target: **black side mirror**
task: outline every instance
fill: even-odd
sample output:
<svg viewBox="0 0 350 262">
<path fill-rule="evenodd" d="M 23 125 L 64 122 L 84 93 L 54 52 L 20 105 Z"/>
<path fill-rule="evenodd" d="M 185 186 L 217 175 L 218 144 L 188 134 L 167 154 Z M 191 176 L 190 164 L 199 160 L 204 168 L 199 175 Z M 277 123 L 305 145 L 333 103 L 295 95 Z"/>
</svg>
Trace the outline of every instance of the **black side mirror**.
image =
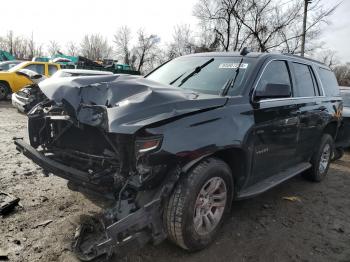
<svg viewBox="0 0 350 262">
<path fill-rule="evenodd" d="M 275 98 L 287 98 L 291 96 L 291 89 L 290 85 L 282 84 L 267 83 L 261 90 L 256 90 L 255 97 L 255 99 Z"/>
</svg>

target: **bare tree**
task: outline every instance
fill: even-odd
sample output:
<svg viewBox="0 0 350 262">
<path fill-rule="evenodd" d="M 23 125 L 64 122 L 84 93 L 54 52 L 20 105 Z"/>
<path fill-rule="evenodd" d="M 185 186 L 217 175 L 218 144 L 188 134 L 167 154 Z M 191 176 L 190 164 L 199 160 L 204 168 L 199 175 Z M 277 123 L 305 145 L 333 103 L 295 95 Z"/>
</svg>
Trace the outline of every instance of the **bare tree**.
<svg viewBox="0 0 350 262">
<path fill-rule="evenodd" d="M 29 54 L 28 58 L 31 59 L 35 56 L 36 56 L 36 45 L 34 41 L 34 37 L 32 32 L 30 39 L 29 37 L 28 42 L 28 47 L 29 51 L 28 49 Z"/>
<path fill-rule="evenodd" d="M 213 42 L 218 42 L 221 50 L 228 51 L 235 51 L 239 50 L 246 44 L 256 51 L 267 52 L 273 50 L 285 51 L 295 53 L 299 53 L 302 33 L 302 8 L 304 0 L 288 0 L 282 2 L 275 0 L 248 0 L 244 1 L 234 0 L 199 0 L 194 9 L 194 15 L 198 17 L 202 25 L 211 30 Z M 320 1 L 316 0 L 309 7 L 310 18 L 308 21 L 306 32 L 306 37 L 309 43 L 312 43 L 318 36 L 321 30 L 321 25 L 334 11 L 338 7 L 338 3 L 330 8 L 324 8 Z M 308 50 L 314 49 L 310 44 Z"/>
<path fill-rule="evenodd" d="M 328 66 L 333 69 L 338 63 L 338 60 L 336 56 L 336 51 L 334 50 L 328 49 L 324 49 L 319 51 L 314 55 L 316 58 L 316 59 L 322 62 Z"/>
<path fill-rule="evenodd" d="M 14 38 L 13 45 L 13 55 L 18 59 L 25 59 L 29 57 L 28 40 L 23 37 L 17 36 Z"/>
<path fill-rule="evenodd" d="M 6 36 L 7 50 L 9 53 L 13 54 L 13 46 L 14 38 L 14 34 L 12 30 L 8 31 Z"/>
<path fill-rule="evenodd" d="M 345 64 L 336 66 L 333 70 L 335 74 L 338 81 L 338 84 L 341 86 L 350 86 L 350 63 Z"/>
<path fill-rule="evenodd" d="M 123 26 L 119 28 L 118 29 L 114 36 L 114 42 L 116 46 L 116 49 L 117 55 L 121 57 L 125 64 L 130 64 L 131 60 L 131 31 L 129 27 L 127 26 Z"/>
<path fill-rule="evenodd" d="M 56 54 L 60 51 L 60 46 L 58 42 L 54 40 L 50 40 L 52 41 L 49 41 L 48 48 L 49 49 L 47 49 L 50 56 L 52 56 Z"/>
<path fill-rule="evenodd" d="M 145 65 L 147 66 L 151 66 L 152 68 L 153 64 L 152 61 L 154 61 L 157 55 L 157 51 L 156 53 L 158 43 L 160 42 L 160 38 L 156 35 L 152 34 L 148 34 L 142 29 L 141 28 L 138 32 L 138 41 L 136 46 L 134 49 L 134 54 L 136 58 L 136 62 L 137 64 L 136 69 L 139 71 L 143 71 Z"/>
<path fill-rule="evenodd" d="M 5 37 L 0 36 L 0 49 L 3 50 L 7 50 L 7 46 L 6 39 Z"/>
<path fill-rule="evenodd" d="M 90 59 L 95 60 L 100 60 L 106 58 L 107 58 L 112 54 L 112 50 L 111 46 L 109 46 L 107 39 L 103 37 L 99 34 L 92 34 L 90 35 L 85 35 L 81 43 L 81 51 L 82 55 Z"/>
<path fill-rule="evenodd" d="M 247 40 L 248 36 L 243 36 L 247 33 L 243 29 L 242 19 L 244 22 L 245 16 L 246 2 L 237 0 L 222 0 L 218 1 L 214 0 L 201 0 L 194 6 L 194 15 L 199 18 L 203 27 L 206 31 L 210 28 L 213 43 L 218 42 L 223 51 L 227 51 L 231 50 L 235 51 L 239 49 L 244 43 Z M 239 14 L 238 16 L 234 14 Z"/>
<path fill-rule="evenodd" d="M 77 44 L 71 41 L 69 42 L 68 43 L 66 49 L 67 50 L 67 54 L 70 56 L 76 56 L 78 55 L 79 47 L 78 49 Z"/>
<path fill-rule="evenodd" d="M 188 54 L 192 53 L 195 51 L 196 47 L 193 35 L 189 25 L 184 24 L 182 25 L 178 25 L 174 27 L 174 31 L 172 36 L 172 40 L 168 47 L 168 57 L 171 58 Z"/>
<path fill-rule="evenodd" d="M 274 3 L 273 0 L 249 0 L 247 8 L 244 16 L 237 12 L 234 13 L 234 15 L 251 35 L 255 49 L 258 51 L 264 52 L 268 51 L 276 46 L 276 41 L 280 35 L 282 30 L 289 27 L 300 18 L 300 1 L 294 1 L 289 6 L 281 8 L 281 6 Z"/>
</svg>

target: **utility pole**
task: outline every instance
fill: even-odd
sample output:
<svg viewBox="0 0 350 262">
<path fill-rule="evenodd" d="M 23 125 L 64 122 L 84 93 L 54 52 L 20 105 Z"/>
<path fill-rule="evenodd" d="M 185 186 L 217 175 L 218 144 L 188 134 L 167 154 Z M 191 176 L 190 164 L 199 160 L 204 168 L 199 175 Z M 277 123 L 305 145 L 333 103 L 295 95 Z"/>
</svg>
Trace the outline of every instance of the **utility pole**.
<svg viewBox="0 0 350 262">
<path fill-rule="evenodd" d="M 301 56 L 304 57 L 305 49 L 306 27 L 307 20 L 307 16 L 308 4 L 309 4 L 313 1 L 311 0 L 304 0 L 304 9 L 303 26 L 302 38 L 301 47 Z"/>
</svg>

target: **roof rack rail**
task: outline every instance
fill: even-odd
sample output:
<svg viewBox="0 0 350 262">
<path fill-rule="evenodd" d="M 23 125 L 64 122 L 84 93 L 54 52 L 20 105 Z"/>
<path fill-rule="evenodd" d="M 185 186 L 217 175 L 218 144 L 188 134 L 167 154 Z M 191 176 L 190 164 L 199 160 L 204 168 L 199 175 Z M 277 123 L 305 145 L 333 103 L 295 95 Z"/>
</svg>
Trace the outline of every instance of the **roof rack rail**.
<svg viewBox="0 0 350 262">
<path fill-rule="evenodd" d="M 280 53 L 283 55 L 294 57 L 307 60 L 313 62 L 320 64 L 325 65 L 324 63 L 319 61 L 315 59 L 304 57 L 297 55 L 289 53 Z"/>
</svg>

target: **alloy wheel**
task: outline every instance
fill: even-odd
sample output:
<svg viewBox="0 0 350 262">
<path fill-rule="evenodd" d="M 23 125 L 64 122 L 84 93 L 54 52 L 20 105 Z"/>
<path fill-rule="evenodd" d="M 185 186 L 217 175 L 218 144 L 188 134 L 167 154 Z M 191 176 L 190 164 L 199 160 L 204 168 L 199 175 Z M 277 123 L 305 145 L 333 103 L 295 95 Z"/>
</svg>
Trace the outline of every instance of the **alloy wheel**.
<svg viewBox="0 0 350 262">
<path fill-rule="evenodd" d="M 331 152 L 331 146 L 328 144 L 326 144 L 323 149 L 320 160 L 319 167 L 319 171 L 321 174 L 325 172 L 328 166 L 330 160 Z"/>
<path fill-rule="evenodd" d="M 221 220 L 225 209 L 227 198 L 227 189 L 225 181 L 220 177 L 213 177 L 204 184 L 199 193 L 195 202 L 194 215 L 193 219 L 195 231 L 200 235 L 205 235 L 209 234 L 214 230 Z"/>
</svg>

